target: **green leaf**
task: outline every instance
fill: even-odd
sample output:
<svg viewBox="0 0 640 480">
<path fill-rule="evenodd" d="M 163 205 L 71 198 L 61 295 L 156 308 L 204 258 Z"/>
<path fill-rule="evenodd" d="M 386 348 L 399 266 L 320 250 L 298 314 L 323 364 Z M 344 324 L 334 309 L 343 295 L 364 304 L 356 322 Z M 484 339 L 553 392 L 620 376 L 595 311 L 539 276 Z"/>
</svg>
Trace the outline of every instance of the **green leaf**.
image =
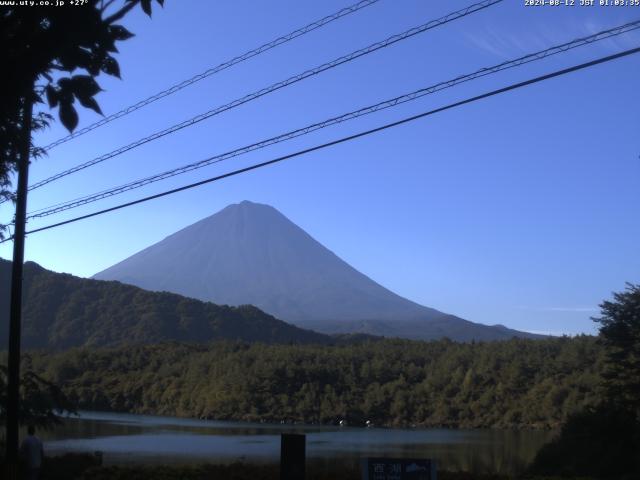
<svg viewBox="0 0 640 480">
<path fill-rule="evenodd" d="M 113 38 L 118 41 L 122 41 L 127 40 L 135 36 L 135 35 L 128 30 L 124 27 L 120 25 L 113 25 L 108 28 Z"/>
<path fill-rule="evenodd" d="M 59 117 L 63 125 L 72 133 L 78 124 L 78 115 L 75 109 L 71 103 L 65 103 L 60 103 Z"/>
<path fill-rule="evenodd" d="M 57 91 L 57 97 L 60 104 L 65 103 L 73 103 L 74 92 L 73 83 L 70 78 L 62 78 L 58 80 L 59 89 Z"/>
<path fill-rule="evenodd" d="M 71 78 L 73 92 L 79 99 L 82 98 L 92 97 L 101 91 L 100 87 L 92 76 L 86 75 L 76 75 Z"/>
<path fill-rule="evenodd" d="M 85 68 L 86 64 L 90 63 L 92 55 L 92 52 L 88 49 L 81 46 L 75 46 L 72 48 L 67 48 L 61 51 L 59 57 L 59 61 L 64 70 L 71 72 L 78 68 Z"/>
<path fill-rule="evenodd" d="M 70 78 L 65 77 L 58 80 L 58 82 L 57 82 L 59 86 L 62 90 L 65 90 L 71 87 L 71 83 L 72 83 Z"/>
<path fill-rule="evenodd" d="M 84 67 L 92 76 L 98 76 L 100 73 L 101 67 L 101 63 L 99 58 L 92 58 L 90 62 Z"/>
<path fill-rule="evenodd" d="M 151 0 L 141 0 L 141 5 L 144 12 L 150 17 L 151 17 Z"/>
<path fill-rule="evenodd" d="M 109 75 L 116 76 L 117 78 L 121 78 L 119 65 L 115 59 L 111 57 L 107 57 L 104 61 L 101 68 L 102 71 Z"/>
<path fill-rule="evenodd" d="M 53 86 L 51 85 L 47 85 L 46 90 L 46 95 L 49 106 L 49 107 L 53 108 L 57 106 L 58 104 L 58 96 L 57 92 Z"/>
<path fill-rule="evenodd" d="M 97 113 L 101 115 L 103 115 L 103 113 L 100 108 L 99 105 L 96 100 L 92 97 L 82 98 L 83 97 L 78 97 L 79 102 L 86 108 L 89 108 L 93 110 Z"/>
</svg>

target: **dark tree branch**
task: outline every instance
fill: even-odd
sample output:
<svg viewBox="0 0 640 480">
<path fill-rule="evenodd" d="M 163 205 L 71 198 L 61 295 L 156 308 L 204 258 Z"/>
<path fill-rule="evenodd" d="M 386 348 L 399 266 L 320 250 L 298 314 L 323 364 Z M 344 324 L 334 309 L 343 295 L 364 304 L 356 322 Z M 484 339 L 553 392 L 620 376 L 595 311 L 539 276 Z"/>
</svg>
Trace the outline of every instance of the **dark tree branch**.
<svg viewBox="0 0 640 480">
<path fill-rule="evenodd" d="M 105 3 L 104 1 L 102 2 L 101 11 L 103 13 L 107 12 L 105 11 L 117 0 L 109 0 Z"/>
<path fill-rule="evenodd" d="M 107 24 L 111 24 L 121 19 L 138 4 L 140 0 L 131 0 L 128 4 L 123 7 L 118 11 L 112 15 L 104 19 Z"/>
</svg>

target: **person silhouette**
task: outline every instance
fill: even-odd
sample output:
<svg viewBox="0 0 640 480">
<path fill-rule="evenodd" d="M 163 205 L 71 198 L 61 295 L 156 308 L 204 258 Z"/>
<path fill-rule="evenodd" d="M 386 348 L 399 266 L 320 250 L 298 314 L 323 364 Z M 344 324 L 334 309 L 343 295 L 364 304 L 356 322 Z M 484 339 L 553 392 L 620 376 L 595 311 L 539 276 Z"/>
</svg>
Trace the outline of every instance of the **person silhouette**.
<svg viewBox="0 0 640 480">
<path fill-rule="evenodd" d="M 44 456 L 43 444 L 39 438 L 35 436 L 35 427 L 31 424 L 28 428 L 28 436 L 23 441 L 20 448 L 21 454 L 26 463 L 26 480 L 38 480 Z"/>
</svg>

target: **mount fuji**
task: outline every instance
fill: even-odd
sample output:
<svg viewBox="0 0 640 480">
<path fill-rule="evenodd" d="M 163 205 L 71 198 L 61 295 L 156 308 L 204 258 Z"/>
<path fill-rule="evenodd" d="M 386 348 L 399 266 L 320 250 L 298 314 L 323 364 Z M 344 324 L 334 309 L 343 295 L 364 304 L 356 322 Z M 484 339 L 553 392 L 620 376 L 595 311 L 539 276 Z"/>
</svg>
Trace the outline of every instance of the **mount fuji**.
<svg viewBox="0 0 640 480">
<path fill-rule="evenodd" d="M 115 280 L 153 291 L 166 291 L 218 304 L 238 305 L 251 304 L 286 322 L 324 333 L 358 333 L 426 340 L 446 337 L 459 341 L 508 339 L 512 337 L 539 338 L 535 335 L 510 329 L 500 325 L 491 326 L 468 321 L 413 302 L 385 288 L 349 265 L 271 206 L 244 201 L 230 206 L 177 232 L 92 277 L 101 280 Z"/>
</svg>

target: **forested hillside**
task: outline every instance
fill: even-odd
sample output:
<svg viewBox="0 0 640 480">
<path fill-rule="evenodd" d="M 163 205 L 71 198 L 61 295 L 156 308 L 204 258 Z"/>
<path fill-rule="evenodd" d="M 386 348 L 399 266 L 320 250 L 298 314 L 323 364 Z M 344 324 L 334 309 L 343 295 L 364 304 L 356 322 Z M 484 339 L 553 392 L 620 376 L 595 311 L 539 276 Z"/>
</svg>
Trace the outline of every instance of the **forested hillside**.
<svg viewBox="0 0 640 480">
<path fill-rule="evenodd" d="M 604 355 L 595 338 L 583 336 L 571 339 L 523 340 L 484 343 L 422 342 L 387 340 L 339 346 L 250 344 L 225 342 L 208 345 L 165 344 L 105 349 L 75 349 L 55 354 L 31 354 L 34 369 L 57 384 L 84 409 L 243 420 L 292 421 L 334 423 L 341 418 L 358 425 L 369 419 L 373 424 L 463 427 L 525 427 L 544 428 L 557 426 L 571 413 L 598 401 L 598 383 Z"/>
<path fill-rule="evenodd" d="M 22 344 L 24 348 L 39 348 L 62 349 L 79 346 L 112 346 L 120 344 L 140 344 L 174 340 L 186 342 L 207 342 L 220 339 L 282 343 L 327 343 L 331 341 L 329 337 L 292 326 L 273 317 L 252 306 L 228 307 L 200 301 L 165 292 L 149 292 L 136 287 L 119 283 L 85 279 L 66 274 L 51 272 L 32 262 L 26 262 L 24 276 Z M 11 269 L 11 263 L 0 258 L 0 294 L 2 298 L 0 314 L 0 345 L 7 345 L 8 325 L 8 300 Z"/>
</svg>

